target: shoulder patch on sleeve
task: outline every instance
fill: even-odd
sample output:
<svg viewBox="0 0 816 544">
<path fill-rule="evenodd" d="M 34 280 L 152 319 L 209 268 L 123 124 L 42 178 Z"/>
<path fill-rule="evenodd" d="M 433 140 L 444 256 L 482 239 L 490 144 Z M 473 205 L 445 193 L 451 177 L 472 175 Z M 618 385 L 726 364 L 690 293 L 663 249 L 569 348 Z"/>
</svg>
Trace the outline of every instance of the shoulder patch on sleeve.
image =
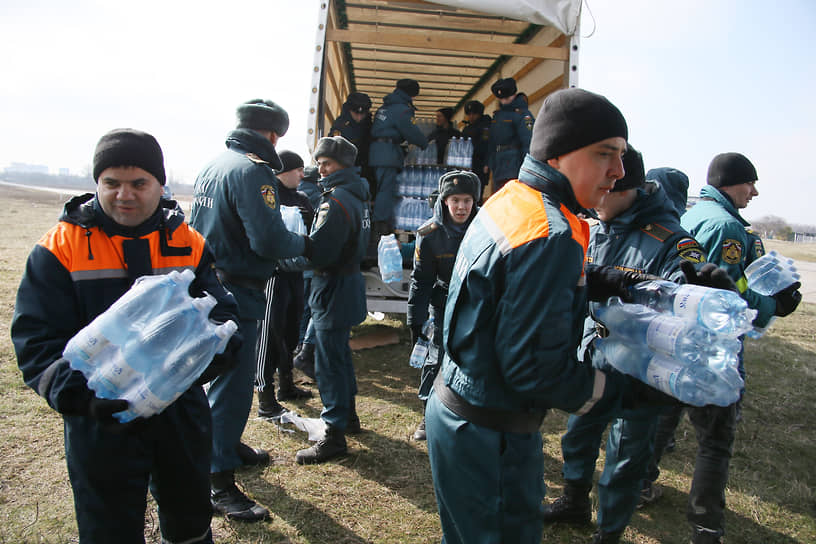
<svg viewBox="0 0 816 544">
<path fill-rule="evenodd" d="M 661 242 L 665 242 L 674 232 L 656 223 L 650 223 L 643 227 L 641 231 L 654 238 Z"/>
<path fill-rule="evenodd" d="M 754 259 L 757 259 L 765 255 L 764 245 L 761 239 L 755 237 L 752 250 L 754 254 Z"/>
<path fill-rule="evenodd" d="M 276 195 L 274 187 L 267 185 L 263 185 L 261 188 L 261 195 L 265 202 L 266 206 L 272 209 L 276 209 L 277 205 Z"/>
<path fill-rule="evenodd" d="M 732 239 L 727 239 L 723 241 L 722 248 L 722 260 L 728 264 L 737 264 L 742 261 L 743 253 L 743 244 L 739 241 Z"/>
<path fill-rule="evenodd" d="M 676 245 L 678 256 L 682 259 L 697 264 L 702 263 L 706 261 L 705 253 L 694 238 L 686 237 L 679 240 Z"/>
<path fill-rule="evenodd" d="M 420 227 L 417 231 L 417 235 L 425 236 L 430 233 L 436 230 L 439 225 L 435 221 Z"/>
<path fill-rule="evenodd" d="M 253 162 L 259 164 L 269 164 L 268 162 L 262 159 L 257 155 L 254 153 L 246 153 L 247 158 L 248 158 Z"/>
<path fill-rule="evenodd" d="M 326 222 L 330 207 L 329 202 L 324 202 L 320 204 L 315 222 L 314 229 L 318 229 Z"/>
</svg>

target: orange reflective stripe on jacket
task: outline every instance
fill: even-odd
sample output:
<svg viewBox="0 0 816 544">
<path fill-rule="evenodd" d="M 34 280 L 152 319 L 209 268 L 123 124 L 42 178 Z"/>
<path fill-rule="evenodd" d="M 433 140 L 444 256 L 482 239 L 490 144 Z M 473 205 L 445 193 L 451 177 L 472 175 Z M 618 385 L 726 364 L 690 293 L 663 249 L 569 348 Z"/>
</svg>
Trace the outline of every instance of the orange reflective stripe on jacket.
<svg viewBox="0 0 816 544">
<path fill-rule="evenodd" d="M 118 278 L 127 277 L 127 269 L 123 254 L 122 241 L 127 238 L 120 236 L 107 237 L 97 226 L 89 229 L 65 222 L 60 222 L 40 239 L 39 244 L 49 250 L 69 272 L 74 281 L 88 280 L 104 278 Z M 160 235 L 159 231 L 154 231 L 143 237 L 149 241 L 151 264 L 155 274 L 163 274 L 173 270 L 194 269 L 202 257 L 205 240 L 200 234 L 184 223 L 172 233 L 172 240 L 168 239 L 168 245 L 175 247 L 191 247 L 193 252 L 189 255 L 179 256 L 165 256 L 161 254 Z"/>
</svg>

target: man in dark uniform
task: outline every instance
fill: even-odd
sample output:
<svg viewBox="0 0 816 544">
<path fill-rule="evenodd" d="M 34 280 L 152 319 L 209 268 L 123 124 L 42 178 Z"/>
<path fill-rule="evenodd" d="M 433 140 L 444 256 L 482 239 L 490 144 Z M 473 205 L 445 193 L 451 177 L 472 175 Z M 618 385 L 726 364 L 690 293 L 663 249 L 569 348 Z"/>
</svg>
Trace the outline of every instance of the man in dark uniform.
<svg viewBox="0 0 816 544">
<path fill-rule="evenodd" d="M 185 224 L 183 212 L 175 201 L 161 198 L 166 179 L 162 151 L 153 136 L 133 129 L 117 129 L 103 136 L 94 150 L 93 175 L 98 184 L 96 194 L 85 194 L 69 200 L 59 221 L 32 249 L 18 291 L 10 333 L 24 381 L 64 417 L 65 458 L 74 495 L 79 540 L 84 543 L 143 542 L 148 487 L 158 503 L 161 534 L 163 542 L 212 543 L 209 473 L 212 426 L 206 397 L 200 384 L 216 375 L 218 365 L 229 357 L 216 356 L 204 376 L 159 414 L 122 425 L 111 416 L 128 408 L 128 401 L 97 398 L 82 373 L 72 369 L 62 355 L 68 341 L 122 296 L 139 276 L 187 270 L 196 271 L 190 292 L 194 297 L 209 293 L 219 301 L 209 317 L 216 321 L 237 320 L 237 306 L 233 296 L 222 287 L 212 268 L 214 257 L 203 237 Z M 154 366 L 161 367 L 165 362 L 157 359 Z"/>
<path fill-rule="evenodd" d="M 497 98 L 501 107 L 495 112 L 489 133 L 488 152 L 488 164 L 493 176 L 493 193 L 497 192 L 508 180 L 517 178 L 521 164 L 529 149 L 534 122 L 534 118 L 528 108 L 526 99 L 518 94 L 515 80 L 511 78 L 497 80 L 491 87 L 491 91 Z"/>
<path fill-rule="evenodd" d="M 418 229 L 408 299 L 407 324 L 411 331 L 412 345 L 416 343 L 430 314 L 434 321 L 433 344 L 436 353 L 429 357 L 422 369 L 418 397 L 425 403 L 442 359 L 442 332 L 445 302 L 457 251 L 467 228 L 478 210 L 476 203 L 480 195 L 481 184 L 474 172 L 454 170 L 443 175 L 439 181 L 439 195 L 435 203 L 433 217 Z M 414 440 L 426 440 L 424 417 L 413 436 Z"/>
<path fill-rule="evenodd" d="M 369 166 L 373 167 L 377 185 L 377 189 L 373 212 L 373 226 L 376 237 L 390 233 L 394 226 L 394 210 L 397 200 L 397 176 L 404 166 L 404 153 L 399 144 L 405 141 L 423 148 L 427 147 L 427 139 L 414 121 L 414 108 L 412 99 L 418 95 L 420 90 L 418 82 L 412 79 L 402 79 L 397 81 L 395 90 L 383 98 L 383 105 L 376 111 L 371 132 L 371 144 L 369 150 Z"/>
<path fill-rule="evenodd" d="M 311 318 L 311 311 L 308 303 L 313 275 L 312 270 L 305 270 L 303 274 L 304 282 L 303 315 L 301 320 L 299 342 L 293 361 L 294 367 L 299 369 L 310 378 L 314 380 L 314 339 L 313 326 L 310 326 Z M 304 176 L 298 187 L 298 191 L 307 195 L 313 210 L 317 209 L 321 200 L 322 189 L 319 185 L 319 172 L 317 166 L 312 165 L 304 168 Z M 311 227 L 313 220 L 306 222 L 307 229 Z"/>
<path fill-rule="evenodd" d="M 355 166 L 360 167 L 359 174 L 369 182 L 370 191 L 373 196 L 376 183 L 368 167 L 368 156 L 372 123 L 370 111 L 372 103 L 370 98 L 366 93 L 354 92 L 349 94 L 346 101 L 342 106 L 341 113 L 331 126 L 329 136 L 342 136 L 356 147 L 358 151 Z"/>
<path fill-rule="evenodd" d="M 473 100 L 466 103 L 465 108 L 465 113 L 468 123 L 462 132 L 465 138 L 470 138 L 473 146 L 472 163 L 471 167 L 480 179 L 482 192 L 487 187 L 489 180 L 489 167 L 487 166 L 489 134 L 492 121 L 490 116 L 484 114 L 484 106 L 480 101 Z M 481 192 L 480 194 L 477 203 L 481 200 Z"/>
<path fill-rule="evenodd" d="M 695 237 L 706 252 L 708 260 L 724 268 L 734 281 L 749 307 L 759 311 L 752 324 L 763 328 L 773 316 L 786 316 L 794 311 L 801 300 L 798 282 L 772 296 L 763 295 L 750 289 L 744 274 L 749 239 L 745 229 L 748 224 L 739 213 L 758 193 L 756 186 L 758 178 L 755 167 L 744 155 L 737 153 L 723 153 L 714 157 L 708 168 L 707 183 L 701 190 L 698 202 L 681 217 L 681 224 Z M 696 431 L 698 447 L 694 473 L 687 510 L 687 519 L 692 526 L 694 544 L 720 543 L 725 532 L 725 490 L 736 431 L 737 402 L 727 407 L 711 406 L 686 408 Z M 740 352 L 740 374 L 746 379 L 742 366 L 743 356 Z"/>
<path fill-rule="evenodd" d="M 298 341 L 300 322 L 303 312 L 303 272 L 280 267 L 266 284 L 267 304 L 258 340 L 256 379 L 259 406 L 258 415 L 263 418 L 279 417 L 285 410 L 277 401 L 311 398 L 311 392 L 294 385 L 292 353 Z M 310 225 L 313 218 L 313 209 L 308 197 L 296 189 L 303 176 L 303 159 L 292 151 L 285 150 L 278 153 L 283 167 L 275 174 L 280 182 L 277 194 L 280 205 L 300 208 L 305 225 Z M 278 385 L 277 398 L 274 389 L 274 375 L 277 370 Z"/>
<path fill-rule="evenodd" d="M 445 164 L 446 147 L 449 141 L 453 137 L 461 137 L 462 133 L 452 125 L 452 119 L 454 112 L 453 108 L 445 107 L 437 110 L 435 116 L 436 127 L 428 137 L 428 141 L 436 141 L 437 157 L 437 164 Z"/>
<path fill-rule="evenodd" d="M 566 482 L 563 495 L 544 508 L 543 518 L 546 523 L 558 522 L 589 523 L 591 519 L 590 491 L 603 432 L 611 422 L 603 472 L 598 483 L 599 502 L 597 520 L 598 530 L 593 536 L 592 544 L 616 544 L 630 520 L 641 494 L 641 483 L 652 456 L 652 447 L 659 413 L 652 405 L 618 413 L 602 412 L 592 415 L 570 415 L 566 433 L 562 436 L 563 474 Z M 688 184 L 685 174 L 673 169 L 665 168 L 650 170 L 647 183 L 641 155 L 630 145 L 623 159 L 626 174 L 594 210 L 601 222 L 591 227 L 586 262 L 629 270 L 634 270 L 672 281 L 686 283 L 681 264 L 685 261 L 696 266 L 705 262 L 704 252 L 680 225 L 677 209 L 664 189 L 667 178 L 680 177 Z M 582 346 L 583 360 L 597 368 L 604 368 L 607 363 L 594 347 L 594 341 L 597 337 L 597 324 L 591 314 L 585 319 Z M 596 303 L 590 303 L 590 311 L 596 307 Z"/>
<path fill-rule="evenodd" d="M 360 262 L 364 257 L 370 234 L 370 219 L 368 203 L 368 188 L 353 167 L 357 149 L 352 144 L 340 136 L 321 138 L 314 153 L 322 177 L 321 181 L 324 191 L 310 235 L 314 250 L 311 259 L 314 269 L 309 302 L 316 335 L 315 375 L 323 407 L 321 418 L 326 424 L 325 436 L 314 445 L 296 453 L 297 464 L 319 463 L 347 453 L 345 434 L 360 432 L 360 422 L 355 409 L 357 386 L 349 342 L 351 328 L 364 320 L 366 315 L 365 283 L 360 270 Z"/>
<path fill-rule="evenodd" d="M 263 520 L 269 512 L 244 495 L 235 485 L 234 470 L 242 465 L 268 463 L 268 452 L 251 448 L 239 442 L 252 405 L 258 321 L 263 318 L 266 302 L 264 291 L 267 281 L 274 273 L 279 259 L 301 255 L 310 256 L 310 238 L 289 232 L 282 221 L 277 194 L 279 182 L 273 172 L 283 166 L 274 148 L 278 138 L 284 135 L 289 125 L 288 114 L 274 102 L 256 99 L 240 105 L 237 109 L 237 128 L 228 134 L 226 142 L 227 149 L 203 169 L 195 182 L 190 224 L 203 234 L 214 250 L 216 270 L 223 283 L 235 294 L 239 307 L 240 325 L 244 338 L 236 367 L 213 381 L 208 392 L 213 421 L 213 454 L 211 468 L 212 502 L 215 510 L 231 518 L 252 521 Z"/>
</svg>

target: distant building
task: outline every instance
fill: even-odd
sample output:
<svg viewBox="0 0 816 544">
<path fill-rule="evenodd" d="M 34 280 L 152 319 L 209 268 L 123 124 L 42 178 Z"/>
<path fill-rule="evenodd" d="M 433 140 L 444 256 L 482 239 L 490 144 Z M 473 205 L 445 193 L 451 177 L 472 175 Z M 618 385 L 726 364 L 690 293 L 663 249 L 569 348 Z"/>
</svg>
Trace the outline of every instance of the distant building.
<svg viewBox="0 0 816 544">
<path fill-rule="evenodd" d="M 70 174 L 70 169 L 68 168 L 59 168 L 58 172 L 60 176 L 69 176 Z"/>
<path fill-rule="evenodd" d="M 25 163 L 13 162 L 12 161 L 11 165 L 5 168 L 5 173 L 27 173 L 48 174 L 49 172 L 48 166 L 44 165 L 33 165 Z"/>
</svg>

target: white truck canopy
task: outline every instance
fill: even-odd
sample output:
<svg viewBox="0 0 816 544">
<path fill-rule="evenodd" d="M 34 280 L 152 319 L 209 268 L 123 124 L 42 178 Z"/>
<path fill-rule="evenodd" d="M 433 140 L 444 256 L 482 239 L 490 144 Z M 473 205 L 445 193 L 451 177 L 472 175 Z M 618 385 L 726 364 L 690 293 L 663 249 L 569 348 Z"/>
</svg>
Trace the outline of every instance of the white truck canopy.
<svg viewBox="0 0 816 544">
<path fill-rule="evenodd" d="M 307 144 L 311 152 L 319 138 L 326 135 L 348 94 L 355 91 L 369 94 L 375 111 L 400 78 L 411 78 L 419 81 L 421 92 L 414 100 L 418 117 L 432 117 L 437 108 L 453 107 L 456 119 L 462 119 L 464 104 L 470 100 L 481 100 L 489 113 L 497 107 L 489 86 L 498 78 L 516 78 L 519 91 L 527 94 L 530 110 L 536 113 L 545 97 L 556 90 L 577 85 L 579 40 L 577 35 L 582 0 L 438 0 L 433 2 L 418 0 L 321 0 L 312 78 Z"/>
</svg>

